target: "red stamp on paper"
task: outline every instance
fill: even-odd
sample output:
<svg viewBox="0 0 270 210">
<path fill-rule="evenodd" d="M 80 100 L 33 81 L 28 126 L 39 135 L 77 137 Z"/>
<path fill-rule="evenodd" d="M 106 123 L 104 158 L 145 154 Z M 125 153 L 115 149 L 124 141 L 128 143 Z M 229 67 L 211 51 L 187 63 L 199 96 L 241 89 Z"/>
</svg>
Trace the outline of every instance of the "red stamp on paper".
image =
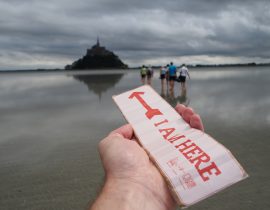
<svg viewBox="0 0 270 210">
<path fill-rule="evenodd" d="M 178 171 L 183 171 L 184 169 L 179 160 L 177 156 L 176 158 L 172 159 L 171 160 L 167 162 L 168 166 L 173 169 L 176 170 L 176 171 L 177 174 L 180 172 L 177 172 Z"/>
<path fill-rule="evenodd" d="M 196 186 L 196 184 L 192 177 L 190 173 L 185 173 L 182 177 L 183 180 L 188 189 L 192 188 Z"/>
<path fill-rule="evenodd" d="M 172 159 L 171 160 L 167 162 L 167 164 L 172 170 L 176 175 L 180 175 L 180 179 L 179 180 L 185 190 L 187 187 L 188 189 L 192 188 L 196 186 L 196 182 L 193 179 L 191 174 L 186 172 L 183 166 L 177 156 L 176 158 Z"/>
</svg>

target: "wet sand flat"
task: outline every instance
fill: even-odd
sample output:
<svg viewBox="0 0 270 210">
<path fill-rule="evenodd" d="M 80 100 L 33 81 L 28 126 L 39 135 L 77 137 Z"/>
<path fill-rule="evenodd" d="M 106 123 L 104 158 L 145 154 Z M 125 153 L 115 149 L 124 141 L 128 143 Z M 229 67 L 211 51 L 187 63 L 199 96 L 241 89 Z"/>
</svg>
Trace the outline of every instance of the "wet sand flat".
<svg viewBox="0 0 270 210">
<path fill-rule="evenodd" d="M 77 75 L 72 72 L 25 73 L 0 74 L 0 187 L 0 209 L 25 209 L 29 210 L 54 209 L 86 209 L 89 204 L 95 197 L 102 184 L 104 175 L 97 149 L 97 144 L 107 133 L 125 123 L 124 119 L 111 98 L 111 96 L 139 86 L 140 82 L 139 72 L 134 70 L 124 72 L 120 70 L 112 73 L 81 72 Z M 193 210 L 206 209 L 232 210 L 236 209 L 257 210 L 270 209 L 269 197 L 270 193 L 269 143 L 270 135 L 270 71 L 269 67 L 241 67 L 237 68 L 212 68 L 190 69 L 192 80 L 188 81 L 188 90 L 186 98 L 180 95 L 180 84 L 176 84 L 174 95 L 161 91 L 158 70 L 154 75 L 153 86 L 165 99 L 174 106 L 178 103 L 183 103 L 195 109 L 202 117 L 206 132 L 229 148 L 246 170 L 250 177 L 244 181 L 224 191 L 189 208 Z"/>
</svg>

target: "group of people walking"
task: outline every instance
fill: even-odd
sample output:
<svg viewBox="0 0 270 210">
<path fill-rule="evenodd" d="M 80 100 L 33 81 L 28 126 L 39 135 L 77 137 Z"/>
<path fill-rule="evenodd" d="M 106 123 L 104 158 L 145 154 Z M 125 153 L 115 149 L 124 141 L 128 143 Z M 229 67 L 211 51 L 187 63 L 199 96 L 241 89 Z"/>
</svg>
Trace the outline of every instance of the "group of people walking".
<svg viewBox="0 0 270 210">
<path fill-rule="evenodd" d="M 144 64 L 141 69 L 141 78 L 142 84 L 147 84 L 151 85 L 152 81 L 153 74 L 154 74 L 153 70 L 151 66 L 146 67 Z"/>
<path fill-rule="evenodd" d="M 170 92 L 170 93 L 174 92 L 174 88 L 175 82 L 180 82 L 181 86 L 181 95 L 185 95 L 186 93 L 186 80 L 187 76 L 190 80 L 190 77 L 189 72 L 187 67 L 184 63 L 179 70 L 178 70 L 176 66 L 175 66 L 172 61 L 171 63 L 165 66 L 161 67 L 160 71 L 160 75 L 161 85 L 162 90 L 165 90 L 165 86 Z M 153 76 L 153 70 L 150 65 L 147 67 L 143 65 L 141 69 L 141 74 L 142 84 L 147 84 L 151 85 L 151 81 Z"/>
</svg>

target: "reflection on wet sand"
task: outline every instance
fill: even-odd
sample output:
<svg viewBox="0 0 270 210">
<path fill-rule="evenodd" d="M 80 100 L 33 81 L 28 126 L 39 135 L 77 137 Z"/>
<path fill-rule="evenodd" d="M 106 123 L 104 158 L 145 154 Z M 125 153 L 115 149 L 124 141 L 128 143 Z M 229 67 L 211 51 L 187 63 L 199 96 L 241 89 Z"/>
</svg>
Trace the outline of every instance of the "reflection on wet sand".
<svg viewBox="0 0 270 210">
<path fill-rule="evenodd" d="M 182 91 L 178 96 L 175 95 L 175 91 L 169 91 L 168 89 L 162 88 L 161 91 L 160 95 L 172 106 L 175 107 L 178 103 L 183 104 L 186 106 L 188 106 L 190 104 L 190 100 L 187 96 L 187 95 L 186 91 Z"/>
<path fill-rule="evenodd" d="M 101 98 L 102 94 L 103 93 L 112 88 L 118 83 L 119 83 L 124 74 L 122 73 L 118 73 L 120 74 L 115 74 L 91 75 L 73 75 L 73 77 L 77 80 L 86 84 L 90 92 L 91 91 L 92 91 Z"/>
<path fill-rule="evenodd" d="M 109 71 L 106 75 L 96 76 L 105 72 L 92 71 L 56 73 L 52 72 L 44 73 L 13 73 L 0 75 L 0 112 L 1 116 L 0 125 L 0 197 L 1 209 L 39 210 L 50 209 L 80 210 L 85 209 L 89 200 L 94 200 L 103 180 L 104 174 L 97 149 L 100 139 L 125 122 L 122 116 L 111 98 L 112 94 L 118 94 L 141 85 L 137 70 L 124 71 Z M 249 173 L 251 178 L 238 184 L 230 189 L 194 206 L 189 210 L 210 209 L 216 209 L 220 210 L 237 209 L 254 210 L 269 209 L 269 198 L 270 174 L 269 161 L 270 93 L 270 74 L 269 67 L 251 67 L 247 69 L 241 67 L 232 69 L 226 68 L 206 68 L 193 70 L 192 83 L 188 88 L 186 96 L 181 94 L 178 84 L 175 88 L 175 93 L 168 94 L 165 82 L 165 90 L 160 91 L 160 81 L 154 76 L 152 85 L 168 102 L 174 105 L 178 103 L 189 104 L 201 115 L 208 133 L 212 135 L 231 150 Z M 102 100 L 100 104 L 97 97 L 102 94 Z"/>
</svg>

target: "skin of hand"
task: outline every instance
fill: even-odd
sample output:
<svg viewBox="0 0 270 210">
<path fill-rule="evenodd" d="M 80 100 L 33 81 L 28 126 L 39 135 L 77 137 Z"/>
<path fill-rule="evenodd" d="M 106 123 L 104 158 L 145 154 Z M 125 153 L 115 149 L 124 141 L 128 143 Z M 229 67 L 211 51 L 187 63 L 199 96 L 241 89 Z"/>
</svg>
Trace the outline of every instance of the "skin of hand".
<svg viewBox="0 0 270 210">
<path fill-rule="evenodd" d="M 151 161 L 149 157 L 142 147 L 137 142 L 134 138 L 134 134 L 131 125 L 127 124 L 119 128 L 112 132 L 104 139 L 99 144 L 99 151 L 102 163 L 106 174 L 105 183 L 100 194 L 90 209 L 95 210 L 101 209 L 104 210 L 108 209 L 113 210 L 123 209 L 128 210 L 137 209 L 144 210 L 171 210 L 176 208 L 176 204 L 170 193 L 166 183 L 158 170 Z M 191 127 L 203 130 L 203 125 L 199 115 L 195 114 L 193 110 L 182 105 L 177 105 L 176 110 Z"/>
</svg>

